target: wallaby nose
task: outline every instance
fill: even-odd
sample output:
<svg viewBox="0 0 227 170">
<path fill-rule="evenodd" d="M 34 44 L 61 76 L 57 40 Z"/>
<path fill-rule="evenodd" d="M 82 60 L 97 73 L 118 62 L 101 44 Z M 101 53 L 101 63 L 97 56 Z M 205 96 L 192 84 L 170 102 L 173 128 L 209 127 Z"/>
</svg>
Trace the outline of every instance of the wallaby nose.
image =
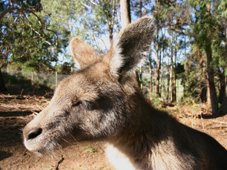
<svg viewBox="0 0 227 170">
<path fill-rule="evenodd" d="M 41 134 L 42 133 L 42 129 L 40 128 L 34 128 L 30 130 L 27 135 L 27 140 L 30 140 L 35 138 Z"/>
</svg>

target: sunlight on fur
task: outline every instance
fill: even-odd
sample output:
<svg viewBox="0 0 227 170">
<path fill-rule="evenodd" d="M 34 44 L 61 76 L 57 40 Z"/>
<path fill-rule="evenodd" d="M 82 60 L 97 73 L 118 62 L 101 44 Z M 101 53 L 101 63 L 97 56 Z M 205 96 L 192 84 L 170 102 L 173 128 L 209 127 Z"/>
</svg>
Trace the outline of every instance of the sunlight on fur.
<svg viewBox="0 0 227 170">
<path fill-rule="evenodd" d="M 136 169 L 127 156 L 118 149 L 112 145 L 111 144 L 107 144 L 106 147 L 106 151 L 105 149 L 107 159 L 116 170 L 136 170 Z"/>
</svg>

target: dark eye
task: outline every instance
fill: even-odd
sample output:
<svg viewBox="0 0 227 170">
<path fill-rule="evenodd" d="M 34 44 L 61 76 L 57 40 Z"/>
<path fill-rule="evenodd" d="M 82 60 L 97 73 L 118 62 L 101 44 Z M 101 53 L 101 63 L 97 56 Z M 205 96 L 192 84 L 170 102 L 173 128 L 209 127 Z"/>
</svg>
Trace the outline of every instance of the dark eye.
<svg viewBox="0 0 227 170">
<path fill-rule="evenodd" d="M 94 102 L 90 101 L 83 101 L 82 104 L 83 107 L 88 110 L 94 110 L 95 109 L 95 105 Z"/>
<path fill-rule="evenodd" d="M 79 106 L 89 110 L 93 110 L 95 105 L 94 102 L 90 101 L 83 100 L 85 101 L 78 101 L 76 102 L 71 106 L 75 107 L 79 107 Z"/>
<path fill-rule="evenodd" d="M 82 101 L 78 101 L 74 103 L 73 102 L 72 107 L 76 107 L 82 105 Z"/>
</svg>

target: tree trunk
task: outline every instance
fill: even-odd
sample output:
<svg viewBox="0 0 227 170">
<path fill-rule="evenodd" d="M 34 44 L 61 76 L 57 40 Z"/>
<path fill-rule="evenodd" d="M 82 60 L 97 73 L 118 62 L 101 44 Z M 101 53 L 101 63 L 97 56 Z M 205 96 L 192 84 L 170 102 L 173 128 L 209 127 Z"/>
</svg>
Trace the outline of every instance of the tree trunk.
<svg viewBox="0 0 227 170">
<path fill-rule="evenodd" d="M 211 109 L 212 114 L 214 117 L 219 116 L 218 107 L 218 100 L 216 91 L 215 87 L 214 76 L 214 70 L 212 64 L 212 52 L 211 41 L 212 41 L 210 37 L 208 38 L 205 44 L 206 61 L 206 65 L 207 85 L 207 90 L 208 94 L 207 97 L 208 105 Z M 209 1 L 206 5 L 206 15 L 212 16 L 211 15 L 211 1 L 209 4 Z"/>
<path fill-rule="evenodd" d="M 150 49 L 149 58 L 149 70 L 150 78 L 149 89 L 150 99 L 152 97 L 153 89 L 153 83 L 152 76 L 153 78 L 152 69 L 153 69 L 152 62 L 151 53 L 151 49 Z M 152 48 L 152 44 L 151 47 L 149 47 Z"/>
<path fill-rule="evenodd" d="M 160 76 L 161 62 L 159 54 L 159 49 L 158 34 L 159 30 L 157 29 L 156 44 L 155 43 L 156 55 L 156 67 L 155 82 L 155 89 L 156 97 L 161 97 L 160 90 Z"/>
<path fill-rule="evenodd" d="M 202 103 L 206 103 L 207 101 L 207 83 L 203 81 L 202 81 L 200 85 L 201 87 L 200 96 L 200 100 Z"/>
<path fill-rule="evenodd" d="M 5 85 L 4 81 L 3 76 L 0 68 L 0 94 L 2 92 L 6 92 L 7 90 L 5 86 Z"/>
<path fill-rule="evenodd" d="M 143 5 L 143 4 L 142 0 L 140 0 L 139 3 L 139 17 L 142 17 L 143 15 L 142 9 Z"/>
<path fill-rule="evenodd" d="M 227 76 L 225 76 L 225 86 L 224 84 L 225 88 L 224 95 L 221 103 L 220 114 L 227 114 Z"/>
<path fill-rule="evenodd" d="M 211 112 L 212 112 L 211 105 L 211 101 L 210 92 L 209 83 L 208 79 L 206 80 L 207 92 L 206 90 L 207 94 L 207 105 L 208 105 Z"/>
<path fill-rule="evenodd" d="M 174 41 L 176 37 L 175 37 L 174 33 L 172 33 L 171 38 L 171 70 L 170 74 L 171 86 L 171 101 L 172 103 L 176 102 L 176 49 L 173 44 L 174 44 L 173 40 Z"/>
<path fill-rule="evenodd" d="M 167 91 L 166 94 L 167 92 L 166 101 L 170 102 L 170 74 L 168 74 L 167 77 Z M 170 69 L 168 67 L 168 69 L 170 73 Z"/>
<path fill-rule="evenodd" d="M 112 43 L 113 37 L 113 27 L 112 23 L 108 23 L 108 26 L 109 38 L 110 43 Z"/>
<path fill-rule="evenodd" d="M 153 91 L 153 85 L 152 76 L 153 78 L 152 71 L 152 66 L 151 59 L 149 59 L 149 70 L 150 78 L 149 89 L 150 97 L 152 95 Z"/>
<path fill-rule="evenodd" d="M 207 100 L 208 98 L 208 103 L 211 108 L 212 115 L 216 117 L 217 116 L 219 115 L 218 110 L 218 100 L 216 91 L 215 87 L 214 78 L 214 71 L 211 65 L 212 59 L 212 51 L 210 45 L 209 48 L 208 46 L 206 50 L 207 64 L 207 89 L 208 93 L 209 93 L 207 97 L 208 97 Z"/>
<path fill-rule="evenodd" d="M 122 29 L 126 27 L 131 21 L 130 8 L 130 0 L 120 0 L 120 9 L 121 17 Z"/>
<path fill-rule="evenodd" d="M 112 0 L 112 11 L 109 11 L 108 16 L 107 14 L 108 21 L 108 25 L 109 39 L 110 43 L 112 43 L 113 38 L 113 34 L 114 24 L 116 13 L 116 0 Z"/>
<path fill-rule="evenodd" d="M 219 88 L 219 92 L 218 95 L 219 93 L 218 98 L 218 103 L 222 103 L 223 99 L 225 96 L 225 72 L 224 71 L 222 72 L 219 68 L 218 72 L 219 82 L 219 86 L 218 90 Z"/>
<path fill-rule="evenodd" d="M 227 75 L 225 75 L 225 72 L 227 72 L 227 65 L 225 65 L 225 70 L 223 76 L 225 77 L 224 79 L 224 83 L 222 88 L 223 88 L 222 92 L 220 93 L 223 93 L 223 97 L 221 102 L 220 113 L 221 114 L 227 114 Z M 225 42 L 227 42 L 227 21 L 226 19 L 225 26 Z M 226 48 L 224 55 L 225 59 L 225 63 L 227 63 L 227 50 Z"/>
</svg>

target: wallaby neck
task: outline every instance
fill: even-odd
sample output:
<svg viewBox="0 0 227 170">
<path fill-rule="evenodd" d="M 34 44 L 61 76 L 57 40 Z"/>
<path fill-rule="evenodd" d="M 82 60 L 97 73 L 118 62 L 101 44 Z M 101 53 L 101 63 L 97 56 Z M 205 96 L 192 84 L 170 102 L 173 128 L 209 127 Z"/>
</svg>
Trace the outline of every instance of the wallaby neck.
<svg viewBox="0 0 227 170">
<path fill-rule="evenodd" d="M 167 121 L 174 121 L 176 120 L 167 114 L 167 113 L 154 109 L 146 99 L 141 96 L 136 96 L 136 101 L 134 101 L 135 105 L 133 113 L 131 113 L 132 116 L 130 122 L 128 122 L 128 127 L 122 130 L 121 134 L 115 136 L 109 140 L 109 142 L 130 158 L 136 165 L 138 161 L 139 162 L 146 162 L 152 154 L 151 151 L 153 147 L 163 141 L 167 141 L 171 134 L 167 131 L 169 131 L 168 123 L 166 124 Z M 144 167 L 145 165 L 141 165 Z"/>
</svg>

